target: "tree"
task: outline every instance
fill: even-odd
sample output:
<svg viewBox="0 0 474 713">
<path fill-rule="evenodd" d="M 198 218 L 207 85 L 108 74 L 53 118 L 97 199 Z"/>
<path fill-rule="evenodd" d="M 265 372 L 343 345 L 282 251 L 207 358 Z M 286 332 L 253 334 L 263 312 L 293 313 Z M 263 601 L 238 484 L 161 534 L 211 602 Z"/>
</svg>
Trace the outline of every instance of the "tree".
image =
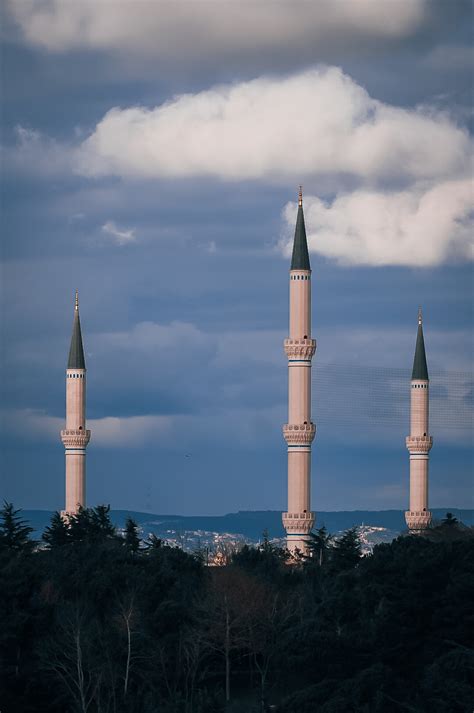
<svg viewBox="0 0 474 713">
<path fill-rule="evenodd" d="M 99 505 L 91 509 L 91 521 L 98 535 L 104 539 L 117 537 L 116 528 L 112 523 L 110 517 L 110 505 Z"/>
<path fill-rule="evenodd" d="M 348 530 L 338 539 L 334 543 L 332 550 L 332 555 L 331 559 L 336 568 L 340 570 L 350 569 L 356 566 L 359 562 L 362 556 L 361 545 L 356 526 Z"/>
<path fill-rule="evenodd" d="M 117 538 L 116 530 L 110 519 L 110 506 L 100 505 L 93 508 L 84 508 L 80 507 L 76 513 L 69 516 L 68 521 L 70 538 L 72 542 L 80 542 L 93 540 L 98 541 L 110 540 Z"/>
<path fill-rule="evenodd" d="M 294 618 L 294 601 L 282 596 L 281 591 L 271 583 L 255 578 L 254 582 L 250 579 L 246 594 L 246 617 L 247 638 L 245 644 L 260 681 L 260 702 L 262 711 L 267 711 L 267 684 L 272 664 L 281 652 L 282 644 L 282 634 L 285 627 L 289 626 L 290 620 Z"/>
<path fill-rule="evenodd" d="M 45 530 L 42 536 L 43 541 L 51 548 L 63 546 L 69 542 L 70 537 L 68 524 L 57 510 L 51 517 L 51 524 L 45 528 Z"/>
<path fill-rule="evenodd" d="M 323 526 L 314 532 L 310 533 L 310 539 L 308 543 L 309 549 L 309 556 L 311 560 L 321 566 L 326 559 L 327 553 L 331 545 L 332 537 L 327 531 L 325 526 Z"/>
<path fill-rule="evenodd" d="M 145 542 L 145 546 L 148 551 L 153 551 L 157 550 L 161 548 L 163 543 L 161 539 L 157 537 L 155 533 L 150 533 L 149 537 L 148 538 Z"/>
<path fill-rule="evenodd" d="M 26 521 L 22 520 L 19 514 L 21 510 L 15 510 L 12 503 L 4 501 L 4 505 L 0 512 L 0 547 L 4 548 L 13 552 L 20 553 L 31 552 L 35 544 L 30 540 L 30 535 L 33 531 L 33 528 L 26 524 Z"/>
<path fill-rule="evenodd" d="M 458 524 L 458 520 L 457 519 L 451 512 L 446 512 L 446 517 L 442 520 L 442 524 L 444 525 L 453 526 Z"/>
<path fill-rule="evenodd" d="M 231 697 L 231 669 L 233 654 L 239 651 L 245 650 L 248 639 L 248 613 L 253 601 L 259 582 L 253 577 L 236 567 L 229 566 L 216 569 L 212 572 L 211 587 L 202 615 L 207 631 L 207 639 L 209 647 L 223 656 L 224 661 L 225 675 L 225 699 L 228 704 Z"/>
<path fill-rule="evenodd" d="M 125 528 L 124 543 L 131 553 L 137 553 L 140 548 L 140 543 L 141 541 L 138 532 L 139 529 L 137 524 L 131 517 L 127 517 L 126 522 Z"/>
<path fill-rule="evenodd" d="M 279 579 L 282 574 L 286 572 L 285 564 L 288 560 L 290 556 L 287 550 L 284 550 L 275 546 L 264 537 L 264 542 L 257 548 L 246 545 L 232 555 L 231 562 L 247 572 L 252 573 L 259 574 L 268 579 L 273 581 Z"/>
<path fill-rule="evenodd" d="M 84 604 L 77 601 L 61 608 L 57 611 L 53 634 L 44 641 L 41 650 L 41 667 L 55 682 L 61 685 L 63 701 L 68 700 L 68 709 L 78 713 L 88 713 L 94 702 L 100 701 L 100 689 L 102 681 L 102 672 L 97 663 L 100 658 L 100 645 L 102 638 L 96 630 L 97 624 L 92 611 L 88 611 Z"/>
</svg>

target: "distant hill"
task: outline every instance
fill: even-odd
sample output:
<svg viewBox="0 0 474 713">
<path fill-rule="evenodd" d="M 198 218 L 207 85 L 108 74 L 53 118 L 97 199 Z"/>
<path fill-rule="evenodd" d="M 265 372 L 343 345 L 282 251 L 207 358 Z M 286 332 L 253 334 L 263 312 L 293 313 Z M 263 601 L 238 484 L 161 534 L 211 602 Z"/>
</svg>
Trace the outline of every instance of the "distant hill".
<svg viewBox="0 0 474 713">
<path fill-rule="evenodd" d="M 111 518 L 117 527 L 123 527 L 127 516 L 133 517 L 146 533 L 154 532 L 158 536 L 165 537 L 167 531 L 183 532 L 188 531 L 200 531 L 240 534 L 252 540 L 258 540 L 266 529 L 270 538 L 279 538 L 284 536 L 280 511 L 241 511 L 220 516 L 192 516 L 164 515 L 124 510 L 112 510 Z M 316 528 L 325 525 L 329 532 L 334 533 L 356 526 L 363 525 L 381 527 L 398 532 L 403 532 L 406 528 L 403 510 L 365 511 L 353 511 L 317 512 Z M 37 538 L 49 522 L 52 512 L 37 510 L 23 510 L 22 517 L 29 521 Z M 434 519 L 441 521 L 449 511 L 461 522 L 469 526 L 474 525 L 474 511 L 454 508 L 432 509 Z"/>
</svg>

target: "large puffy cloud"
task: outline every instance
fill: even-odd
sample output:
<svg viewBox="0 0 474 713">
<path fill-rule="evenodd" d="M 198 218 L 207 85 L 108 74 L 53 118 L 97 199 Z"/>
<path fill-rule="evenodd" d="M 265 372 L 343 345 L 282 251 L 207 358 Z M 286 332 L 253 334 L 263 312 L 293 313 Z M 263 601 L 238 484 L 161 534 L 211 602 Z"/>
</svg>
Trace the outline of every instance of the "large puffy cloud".
<svg viewBox="0 0 474 713">
<path fill-rule="evenodd" d="M 282 178 L 324 175 L 349 175 L 371 181 L 401 179 L 413 180 L 452 175 L 467 170 L 470 142 L 467 132 L 458 127 L 445 115 L 426 108 L 418 111 L 394 107 L 371 98 L 366 90 L 336 67 L 321 67 L 284 78 L 265 77 L 236 84 L 219 86 L 194 94 L 181 95 L 153 109 L 139 107 L 111 109 L 97 125 L 91 136 L 84 141 L 77 154 L 77 170 L 87 176 L 114 175 L 144 177 L 178 177 L 211 176 L 227 179 L 258 179 L 277 180 Z"/>
<path fill-rule="evenodd" d="M 352 38 L 360 40 L 399 38 L 409 35 L 419 27 L 430 9 L 426 0 L 407 0 L 391 3 L 389 12 L 384 4 L 369 0 L 355 0 L 347 2 L 292 0 L 242 2 L 238 0 L 208 0 L 145 2 L 122 1 L 111 4 L 108 0 L 44 0 L 40 3 L 35 0 L 8 1 L 8 7 L 27 42 L 56 52 L 82 48 L 133 52 L 163 58 L 174 58 L 179 61 L 184 58 L 197 57 L 202 61 L 203 57 L 250 52 L 270 52 L 280 48 L 285 51 L 292 47 L 301 50 L 347 42 Z"/>
<path fill-rule="evenodd" d="M 306 196 L 305 201 L 305 213 L 310 250 L 336 260 L 342 264 L 432 266 L 456 259 L 469 259 L 473 258 L 472 243 L 473 228 L 472 221 L 473 189 L 471 179 L 442 182 L 428 187 L 415 186 L 406 190 L 388 193 L 364 190 L 338 196 L 331 202 L 325 202 L 314 196 Z M 287 227 L 287 236 L 284 242 L 284 249 L 287 255 L 291 249 L 291 236 L 296 216 L 296 204 L 288 204 L 283 212 Z"/>
</svg>

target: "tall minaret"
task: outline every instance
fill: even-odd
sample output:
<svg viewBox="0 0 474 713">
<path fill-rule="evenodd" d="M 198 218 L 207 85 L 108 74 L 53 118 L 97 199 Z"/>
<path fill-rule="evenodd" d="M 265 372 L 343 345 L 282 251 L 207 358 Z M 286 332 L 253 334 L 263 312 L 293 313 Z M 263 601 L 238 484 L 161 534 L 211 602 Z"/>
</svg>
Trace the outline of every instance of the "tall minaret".
<svg viewBox="0 0 474 713">
<path fill-rule="evenodd" d="M 300 186 L 297 218 L 290 272 L 290 302 L 289 337 L 283 344 L 288 357 L 289 377 L 289 410 L 288 423 L 283 426 L 283 434 L 288 446 L 288 512 L 283 513 L 282 518 L 284 527 L 287 533 L 287 547 L 292 553 L 297 549 L 304 553 L 308 550 L 307 543 L 310 538 L 309 534 L 315 522 L 315 515 L 311 511 L 311 444 L 314 439 L 316 428 L 311 419 L 311 361 L 316 349 L 316 341 L 311 338 L 311 273 L 302 203 L 302 192 Z"/>
<path fill-rule="evenodd" d="M 429 454 L 433 441 L 429 433 L 429 381 L 424 342 L 422 322 L 422 312 L 420 307 L 418 315 L 418 329 L 411 383 L 410 435 L 406 439 L 406 445 L 410 455 L 410 496 L 409 509 L 405 514 L 406 523 L 410 531 L 415 532 L 428 528 L 431 522 L 432 515 L 428 508 L 428 476 Z"/>
<path fill-rule="evenodd" d="M 86 463 L 85 465 L 86 447 L 90 439 L 90 431 L 86 429 L 86 371 L 79 314 L 78 294 L 76 290 L 74 317 L 72 336 L 66 373 L 66 427 L 61 432 L 61 439 L 65 447 L 66 467 L 65 509 L 62 513 L 66 515 L 76 513 L 80 506 L 85 507 L 86 502 L 85 481 Z"/>
</svg>

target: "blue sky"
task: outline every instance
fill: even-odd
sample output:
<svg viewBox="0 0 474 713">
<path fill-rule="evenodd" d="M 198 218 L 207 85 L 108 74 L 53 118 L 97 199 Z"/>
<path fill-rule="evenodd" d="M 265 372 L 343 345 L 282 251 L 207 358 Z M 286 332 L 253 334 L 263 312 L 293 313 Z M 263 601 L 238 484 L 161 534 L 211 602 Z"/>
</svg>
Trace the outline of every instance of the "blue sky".
<svg viewBox="0 0 474 713">
<path fill-rule="evenodd" d="M 424 307 L 427 356 L 431 377 L 431 506 L 472 505 L 472 188 L 470 172 L 472 149 L 470 3 L 414 0 L 342 2 L 128 2 L 5 2 L 2 47 L 2 429 L 2 494 L 23 508 L 57 509 L 64 504 L 64 455 L 58 433 L 64 420 L 64 373 L 72 324 L 74 289 L 78 287 L 88 372 L 88 415 L 92 436 L 88 451 L 88 502 L 165 513 L 221 513 L 243 509 L 284 509 L 286 505 L 286 453 L 280 425 L 286 421 L 287 371 L 282 342 L 287 333 L 289 249 L 294 228 L 298 183 L 304 184 L 306 222 L 313 270 L 313 334 L 319 343 L 313 366 L 313 411 L 318 430 L 313 450 L 313 506 L 314 510 L 406 508 L 408 493 L 408 396 L 419 303 Z"/>
</svg>

